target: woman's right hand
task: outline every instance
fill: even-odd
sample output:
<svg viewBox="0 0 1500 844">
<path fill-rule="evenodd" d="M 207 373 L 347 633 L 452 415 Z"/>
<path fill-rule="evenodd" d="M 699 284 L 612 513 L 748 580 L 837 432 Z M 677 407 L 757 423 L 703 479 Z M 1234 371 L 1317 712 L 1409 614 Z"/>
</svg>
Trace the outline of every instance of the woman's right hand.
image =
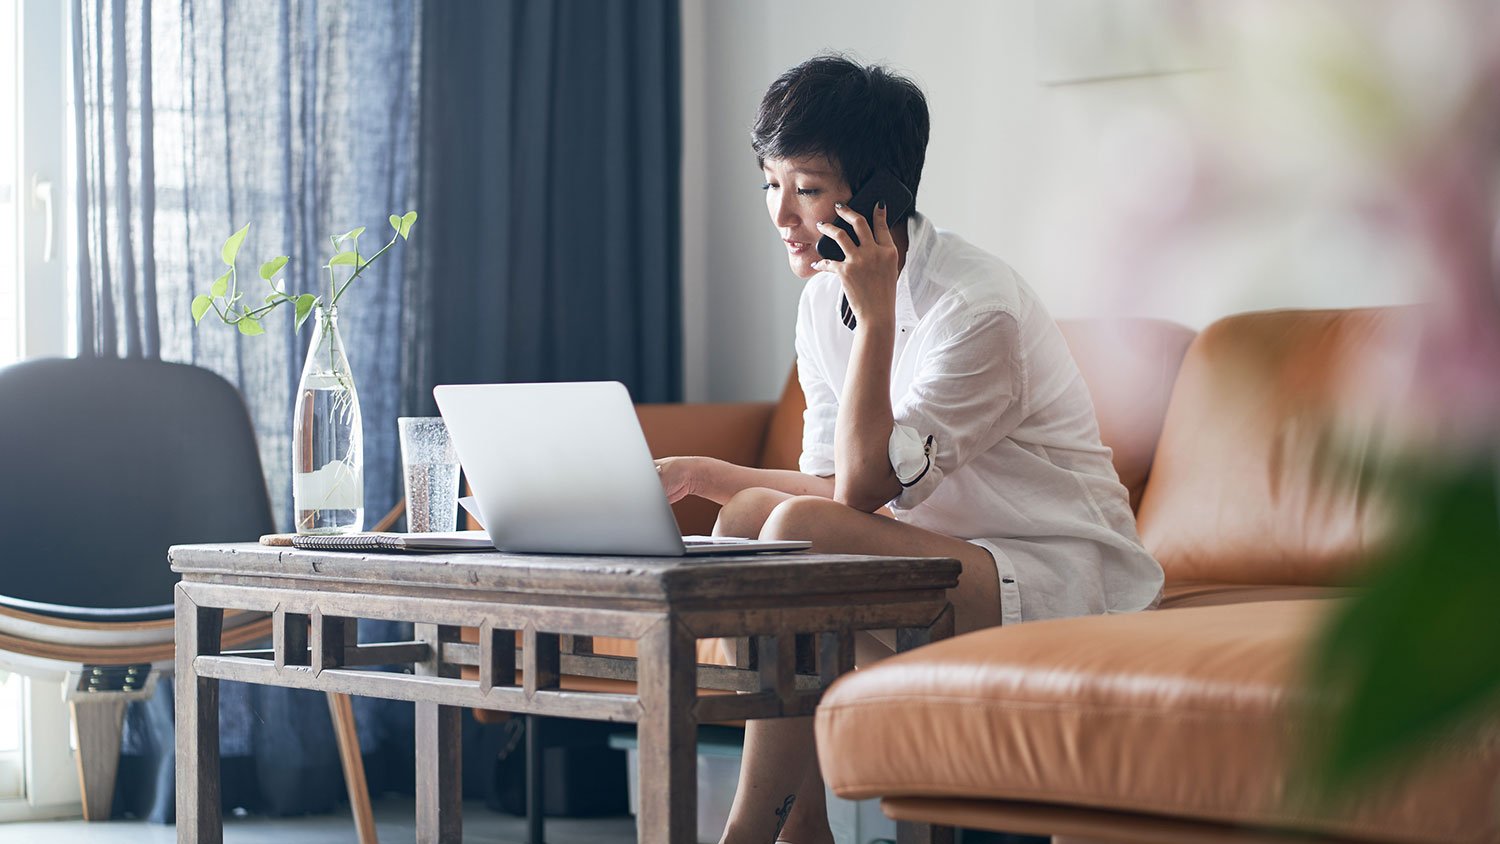
<svg viewBox="0 0 1500 844">
<path fill-rule="evenodd" d="M 703 458 L 687 456 L 662 458 L 655 461 L 658 474 L 669 502 L 674 504 L 686 496 L 699 494 L 703 487 L 705 462 Z"/>
</svg>

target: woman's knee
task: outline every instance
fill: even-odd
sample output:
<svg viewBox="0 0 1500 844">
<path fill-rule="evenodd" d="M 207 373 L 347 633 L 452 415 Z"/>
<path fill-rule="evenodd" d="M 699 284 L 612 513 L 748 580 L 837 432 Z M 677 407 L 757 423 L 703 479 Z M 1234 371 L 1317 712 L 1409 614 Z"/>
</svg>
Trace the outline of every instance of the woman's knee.
<svg viewBox="0 0 1500 844">
<path fill-rule="evenodd" d="M 765 488 L 749 488 L 736 493 L 721 508 L 714 529 L 714 535 L 753 538 L 757 537 L 769 515 L 778 504 L 788 498 L 788 494 Z"/>
<path fill-rule="evenodd" d="M 806 540 L 817 542 L 822 536 L 822 526 L 827 524 L 833 509 L 848 509 L 831 499 L 814 496 L 797 496 L 784 499 L 771 509 L 760 532 L 760 538 L 779 540 Z"/>
</svg>

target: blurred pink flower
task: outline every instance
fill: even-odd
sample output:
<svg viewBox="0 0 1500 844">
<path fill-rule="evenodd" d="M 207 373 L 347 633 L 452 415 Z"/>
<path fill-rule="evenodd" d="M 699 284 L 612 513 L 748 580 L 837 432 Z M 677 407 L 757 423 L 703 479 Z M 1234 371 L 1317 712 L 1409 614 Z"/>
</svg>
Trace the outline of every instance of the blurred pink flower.
<svg viewBox="0 0 1500 844">
<path fill-rule="evenodd" d="M 1425 243 L 1433 268 L 1431 283 L 1432 301 L 1419 350 L 1413 398 L 1441 416 L 1435 433 L 1471 447 L 1500 447 L 1500 224 L 1500 73 L 1500 44 L 1498 40 L 1487 55 L 1484 72 L 1476 75 L 1470 95 L 1448 129 L 1418 152 L 1399 200 L 1410 213 L 1412 228 Z"/>
<path fill-rule="evenodd" d="M 1100 145 L 1109 161 L 1084 213 L 1093 221 L 1095 249 L 1083 271 L 1100 291 L 1112 291 L 1118 312 L 1130 312 L 1134 303 L 1192 295 L 1195 285 L 1272 285 L 1295 291 L 1297 274 L 1332 273 L 1356 300 L 1374 271 L 1395 279 L 1420 303 L 1411 322 L 1392 320 L 1392 333 L 1318 382 L 1330 410 L 1381 418 L 1396 449 L 1434 448 L 1461 453 L 1500 451 L 1500 3 L 1387 0 L 1361 3 L 1254 3 L 1220 7 L 1223 30 L 1206 36 L 1231 48 L 1207 87 L 1213 95 L 1170 102 L 1153 114 L 1132 113 Z M 1265 252 L 1246 258 L 1244 241 L 1256 241 Z M 1218 302 L 1234 304 L 1236 292 L 1221 289 Z M 1310 221 L 1311 234 L 1295 232 L 1296 221 Z"/>
</svg>

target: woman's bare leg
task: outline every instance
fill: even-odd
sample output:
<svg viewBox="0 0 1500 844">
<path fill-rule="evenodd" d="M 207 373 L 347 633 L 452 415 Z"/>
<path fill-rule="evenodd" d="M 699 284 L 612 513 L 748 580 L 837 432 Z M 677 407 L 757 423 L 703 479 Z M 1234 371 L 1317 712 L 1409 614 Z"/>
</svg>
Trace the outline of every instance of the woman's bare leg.
<svg viewBox="0 0 1500 844">
<path fill-rule="evenodd" d="M 722 842 L 753 842 L 769 844 L 781 837 L 796 844 L 829 844 L 832 840 L 825 809 L 817 810 L 823 802 L 821 795 L 815 800 L 803 791 L 809 772 L 817 769 L 813 738 L 813 718 L 796 718 L 747 720 L 740 778 Z M 821 791 L 821 777 L 816 781 Z"/>
<path fill-rule="evenodd" d="M 724 840 L 772 842 L 776 839 L 792 815 L 807 771 L 816 771 L 811 718 L 754 720 L 747 722 L 740 778 Z M 740 492 L 722 508 L 713 532 L 717 536 L 757 537 L 774 508 L 793 496 L 769 489 L 755 488 Z M 831 839 L 824 810 L 821 836 L 807 839 L 787 838 L 797 844 L 820 844 Z M 804 818 L 813 812 L 805 808 L 795 816 Z"/>
<path fill-rule="evenodd" d="M 792 498 L 791 494 L 764 488 L 748 488 L 734 495 L 721 509 L 713 530 L 713 536 L 757 538 L 775 507 Z"/>
<path fill-rule="evenodd" d="M 797 793 L 798 801 L 793 812 L 776 839 L 792 844 L 829 844 L 833 839 L 828 819 L 825 787 L 818 764 L 807 765 L 807 771 Z M 807 741 L 813 741 L 810 733 Z"/>
<path fill-rule="evenodd" d="M 784 788 L 791 777 L 783 776 L 775 756 L 787 747 L 813 747 L 813 718 L 808 718 L 751 720 L 746 723 L 745 758 L 755 761 L 742 765 L 740 789 L 736 792 L 735 807 L 743 805 L 742 814 L 774 805 L 770 816 L 764 819 L 767 825 L 775 820 L 775 840 L 795 844 L 829 844 L 834 840 L 828 821 L 825 785 L 814 754 L 809 751 L 804 777 L 791 796 L 794 802 L 788 807 L 785 798 L 776 806 L 776 787 Z M 856 635 L 856 648 L 861 666 L 871 664 L 894 653 L 887 645 L 868 633 L 860 630 Z M 772 780 L 749 780 L 758 774 L 771 776 Z M 733 807 L 730 826 L 735 825 Z M 747 834 L 752 841 L 759 837 Z M 798 764 L 794 759 L 786 764 Z M 778 811 L 788 808 L 794 811 Z"/>
<path fill-rule="evenodd" d="M 724 506 L 715 533 L 775 539 L 811 540 L 815 552 L 952 557 L 963 565 L 959 586 L 948 594 L 955 607 L 955 629 L 958 633 L 998 624 L 1000 617 L 998 577 L 992 556 L 979 546 L 899 522 L 886 516 L 860 512 L 830 499 L 807 496 L 795 497 L 769 490 L 755 489 L 743 491 Z M 722 843 L 769 844 L 779 833 L 794 844 L 823 844 L 832 840 L 823 803 L 821 775 L 817 775 L 811 718 L 753 720 L 748 722 L 740 782 Z"/>
</svg>

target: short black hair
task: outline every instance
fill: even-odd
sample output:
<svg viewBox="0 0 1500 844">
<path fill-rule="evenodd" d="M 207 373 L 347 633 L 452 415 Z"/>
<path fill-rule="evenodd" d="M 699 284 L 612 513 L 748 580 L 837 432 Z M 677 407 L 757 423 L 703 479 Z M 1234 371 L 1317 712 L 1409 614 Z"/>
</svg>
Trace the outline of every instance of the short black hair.
<svg viewBox="0 0 1500 844">
<path fill-rule="evenodd" d="M 816 56 L 786 71 L 773 82 L 762 99 L 752 131 L 751 144 L 760 166 L 764 161 L 822 154 L 840 168 L 847 183 L 855 190 L 880 167 L 886 167 L 917 196 L 929 135 L 929 113 L 926 99 L 920 88 L 911 80 L 878 65 L 864 66 L 839 53 Z"/>
</svg>

